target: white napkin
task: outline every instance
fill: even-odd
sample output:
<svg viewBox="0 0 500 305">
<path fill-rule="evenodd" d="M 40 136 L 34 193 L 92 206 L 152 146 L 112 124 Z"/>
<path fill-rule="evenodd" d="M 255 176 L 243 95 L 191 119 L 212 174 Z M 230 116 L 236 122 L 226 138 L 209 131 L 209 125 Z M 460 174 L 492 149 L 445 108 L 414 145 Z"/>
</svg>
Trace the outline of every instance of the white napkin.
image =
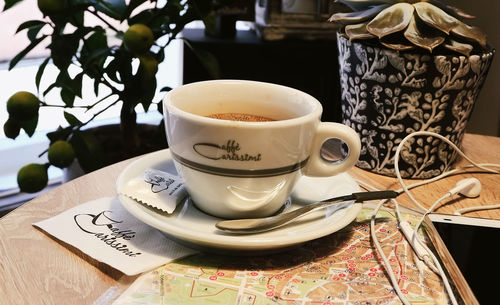
<svg viewBox="0 0 500 305">
<path fill-rule="evenodd" d="M 79 205 L 51 218 L 32 224 L 58 239 L 79 249 L 93 258 L 123 272 L 128 275 L 135 275 L 155 268 L 176 259 L 197 252 L 175 243 L 167 238 L 159 231 L 143 223 L 128 213 L 122 206 L 117 198 L 108 197 L 102 198 Z"/>
</svg>

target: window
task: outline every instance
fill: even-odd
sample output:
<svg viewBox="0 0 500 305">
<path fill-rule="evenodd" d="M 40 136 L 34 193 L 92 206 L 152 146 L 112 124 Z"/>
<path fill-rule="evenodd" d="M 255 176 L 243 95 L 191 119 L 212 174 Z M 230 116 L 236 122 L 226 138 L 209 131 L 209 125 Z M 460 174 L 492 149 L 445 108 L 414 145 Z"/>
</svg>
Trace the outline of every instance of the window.
<svg viewBox="0 0 500 305">
<path fill-rule="evenodd" d="M 31 199 L 38 194 L 18 194 L 16 178 L 18 170 L 24 165 L 32 162 L 43 163 L 47 161 L 46 153 L 41 158 L 37 156 L 47 148 L 48 140 L 45 134 L 60 125 L 64 126 L 67 124 L 63 116 L 63 108 L 42 109 L 36 133 L 30 138 L 22 132 L 16 140 L 6 138 L 3 130 L 3 125 L 7 119 L 6 102 L 11 95 L 20 90 L 32 92 L 37 96 L 35 84 L 35 76 L 39 66 L 44 58 L 32 58 L 21 61 L 13 70 L 8 71 L 8 60 L 0 64 L 0 82 L 2 89 L 0 93 L 0 122 L 2 126 L 0 130 L 0 158 L 2 162 L 0 168 L 0 211 L 14 208 L 23 202 Z M 176 87 L 182 84 L 182 40 L 177 40 L 172 42 L 166 50 L 166 60 L 160 64 L 158 72 L 158 90 L 165 86 Z M 89 127 L 103 124 L 118 123 L 120 107 L 117 105 L 100 115 Z M 161 115 L 155 111 L 144 113 L 142 107 L 138 107 L 138 121 L 146 123 L 158 123 L 161 119 Z M 97 100 L 93 92 L 93 82 L 88 78 L 83 84 L 82 100 L 80 103 Z M 42 80 L 41 88 L 46 88 L 57 77 L 57 69 L 49 64 L 46 69 L 46 74 Z M 62 179 L 62 171 L 54 167 L 49 167 L 49 183 L 59 183 Z M 53 103 L 61 102 L 58 90 L 52 90 L 44 99 L 49 100 Z M 157 92 L 156 101 L 160 100 L 164 93 Z M 87 119 L 81 114 L 77 117 L 82 120 Z"/>
</svg>

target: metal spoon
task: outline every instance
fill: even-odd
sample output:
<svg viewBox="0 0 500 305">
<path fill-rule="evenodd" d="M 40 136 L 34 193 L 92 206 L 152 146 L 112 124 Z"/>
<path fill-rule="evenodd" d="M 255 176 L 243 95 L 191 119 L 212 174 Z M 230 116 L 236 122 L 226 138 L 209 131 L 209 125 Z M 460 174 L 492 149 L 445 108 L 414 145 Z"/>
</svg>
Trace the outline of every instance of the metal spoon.
<svg viewBox="0 0 500 305">
<path fill-rule="evenodd" d="M 341 202 L 352 201 L 342 205 L 338 205 L 331 213 L 351 205 L 355 202 L 360 202 L 374 200 L 396 198 L 400 193 L 390 190 L 385 191 L 360 192 L 319 201 L 297 209 L 289 212 L 268 217 L 262 218 L 244 219 L 228 220 L 220 221 L 214 225 L 219 229 L 227 232 L 245 234 L 255 233 L 267 231 L 284 225 L 298 218 L 306 215 L 315 210 L 331 206 Z"/>
</svg>

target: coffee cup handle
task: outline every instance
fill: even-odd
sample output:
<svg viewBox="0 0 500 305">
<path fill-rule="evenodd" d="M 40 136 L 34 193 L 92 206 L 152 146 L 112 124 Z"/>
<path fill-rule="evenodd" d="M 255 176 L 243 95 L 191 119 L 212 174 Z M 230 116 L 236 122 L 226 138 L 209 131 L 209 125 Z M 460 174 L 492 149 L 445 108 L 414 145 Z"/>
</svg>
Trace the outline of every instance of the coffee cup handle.
<svg viewBox="0 0 500 305">
<path fill-rule="evenodd" d="M 321 122 L 318 127 L 315 136 L 313 140 L 310 158 L 302 173 L 307 176 L 316 177 L 321 177 L 332 176 L 349 170 L 358 160 L 360 154 L 361 144 L 358 134 L 351 128 L 343 124 L 327 122 Z M 348 154 L 346 158 L 338 161 L 328 161 L 321 157 L 321 148 L 324 142 L 332 138 L 341 140 L 348 145 Z"/>
</svg>

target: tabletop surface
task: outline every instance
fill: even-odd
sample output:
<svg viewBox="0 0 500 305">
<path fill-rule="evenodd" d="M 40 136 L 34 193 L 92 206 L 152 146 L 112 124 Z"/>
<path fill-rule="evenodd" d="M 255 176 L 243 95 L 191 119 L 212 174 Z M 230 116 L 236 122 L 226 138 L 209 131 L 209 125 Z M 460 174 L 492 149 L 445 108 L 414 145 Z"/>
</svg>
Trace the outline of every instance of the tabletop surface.
<svg viewBox="0 0 500 305">
<path fill-rule="evenodd" d="M 91 258 L 77 249 L 60 242 L 32 226 L 32 223 L 52 217 L 76 205 L 99 198 L 116 195 L 114 186 L 117 176 L 134 158 L 110 166 L 81 177 L 67 183 L 34 199 L 0 219 L 0 297 L 2 305 L 15 304 L 109 304 L 108 300 L 114 298 L 130 285 L 136 278 L 124 274 Z M 476 172 L 447 178 L 430 185 L 423 186 L 414 191 L 415 196 L 426 206 L 430 205 L 455 185 L 457 181 L 467 177 L 476 177 L 482 182 L 483 188 L 480 197 L 472 199 L 462 198 L 437 209 L 439 213 L 452 214 L 456 209 L 479 205 L 487 205 L 500 202 L 500 187 L 498 176 Z M 487 136 L 466 134 L 463 143 L 464 152 L 474 161 L 484 163 L 500 163 L 500 138 Z M 349 173 L 353 176 L 371 184 L 380 189 L 398 189 L 399 185 L 396 179 L 371 173 L 354 167 Z M 500 209 L 468 213 L 467 216 L 500 219 Z M 404 194 L 399 201 L 403 206 L 414 207 Z"/>
</svg>

